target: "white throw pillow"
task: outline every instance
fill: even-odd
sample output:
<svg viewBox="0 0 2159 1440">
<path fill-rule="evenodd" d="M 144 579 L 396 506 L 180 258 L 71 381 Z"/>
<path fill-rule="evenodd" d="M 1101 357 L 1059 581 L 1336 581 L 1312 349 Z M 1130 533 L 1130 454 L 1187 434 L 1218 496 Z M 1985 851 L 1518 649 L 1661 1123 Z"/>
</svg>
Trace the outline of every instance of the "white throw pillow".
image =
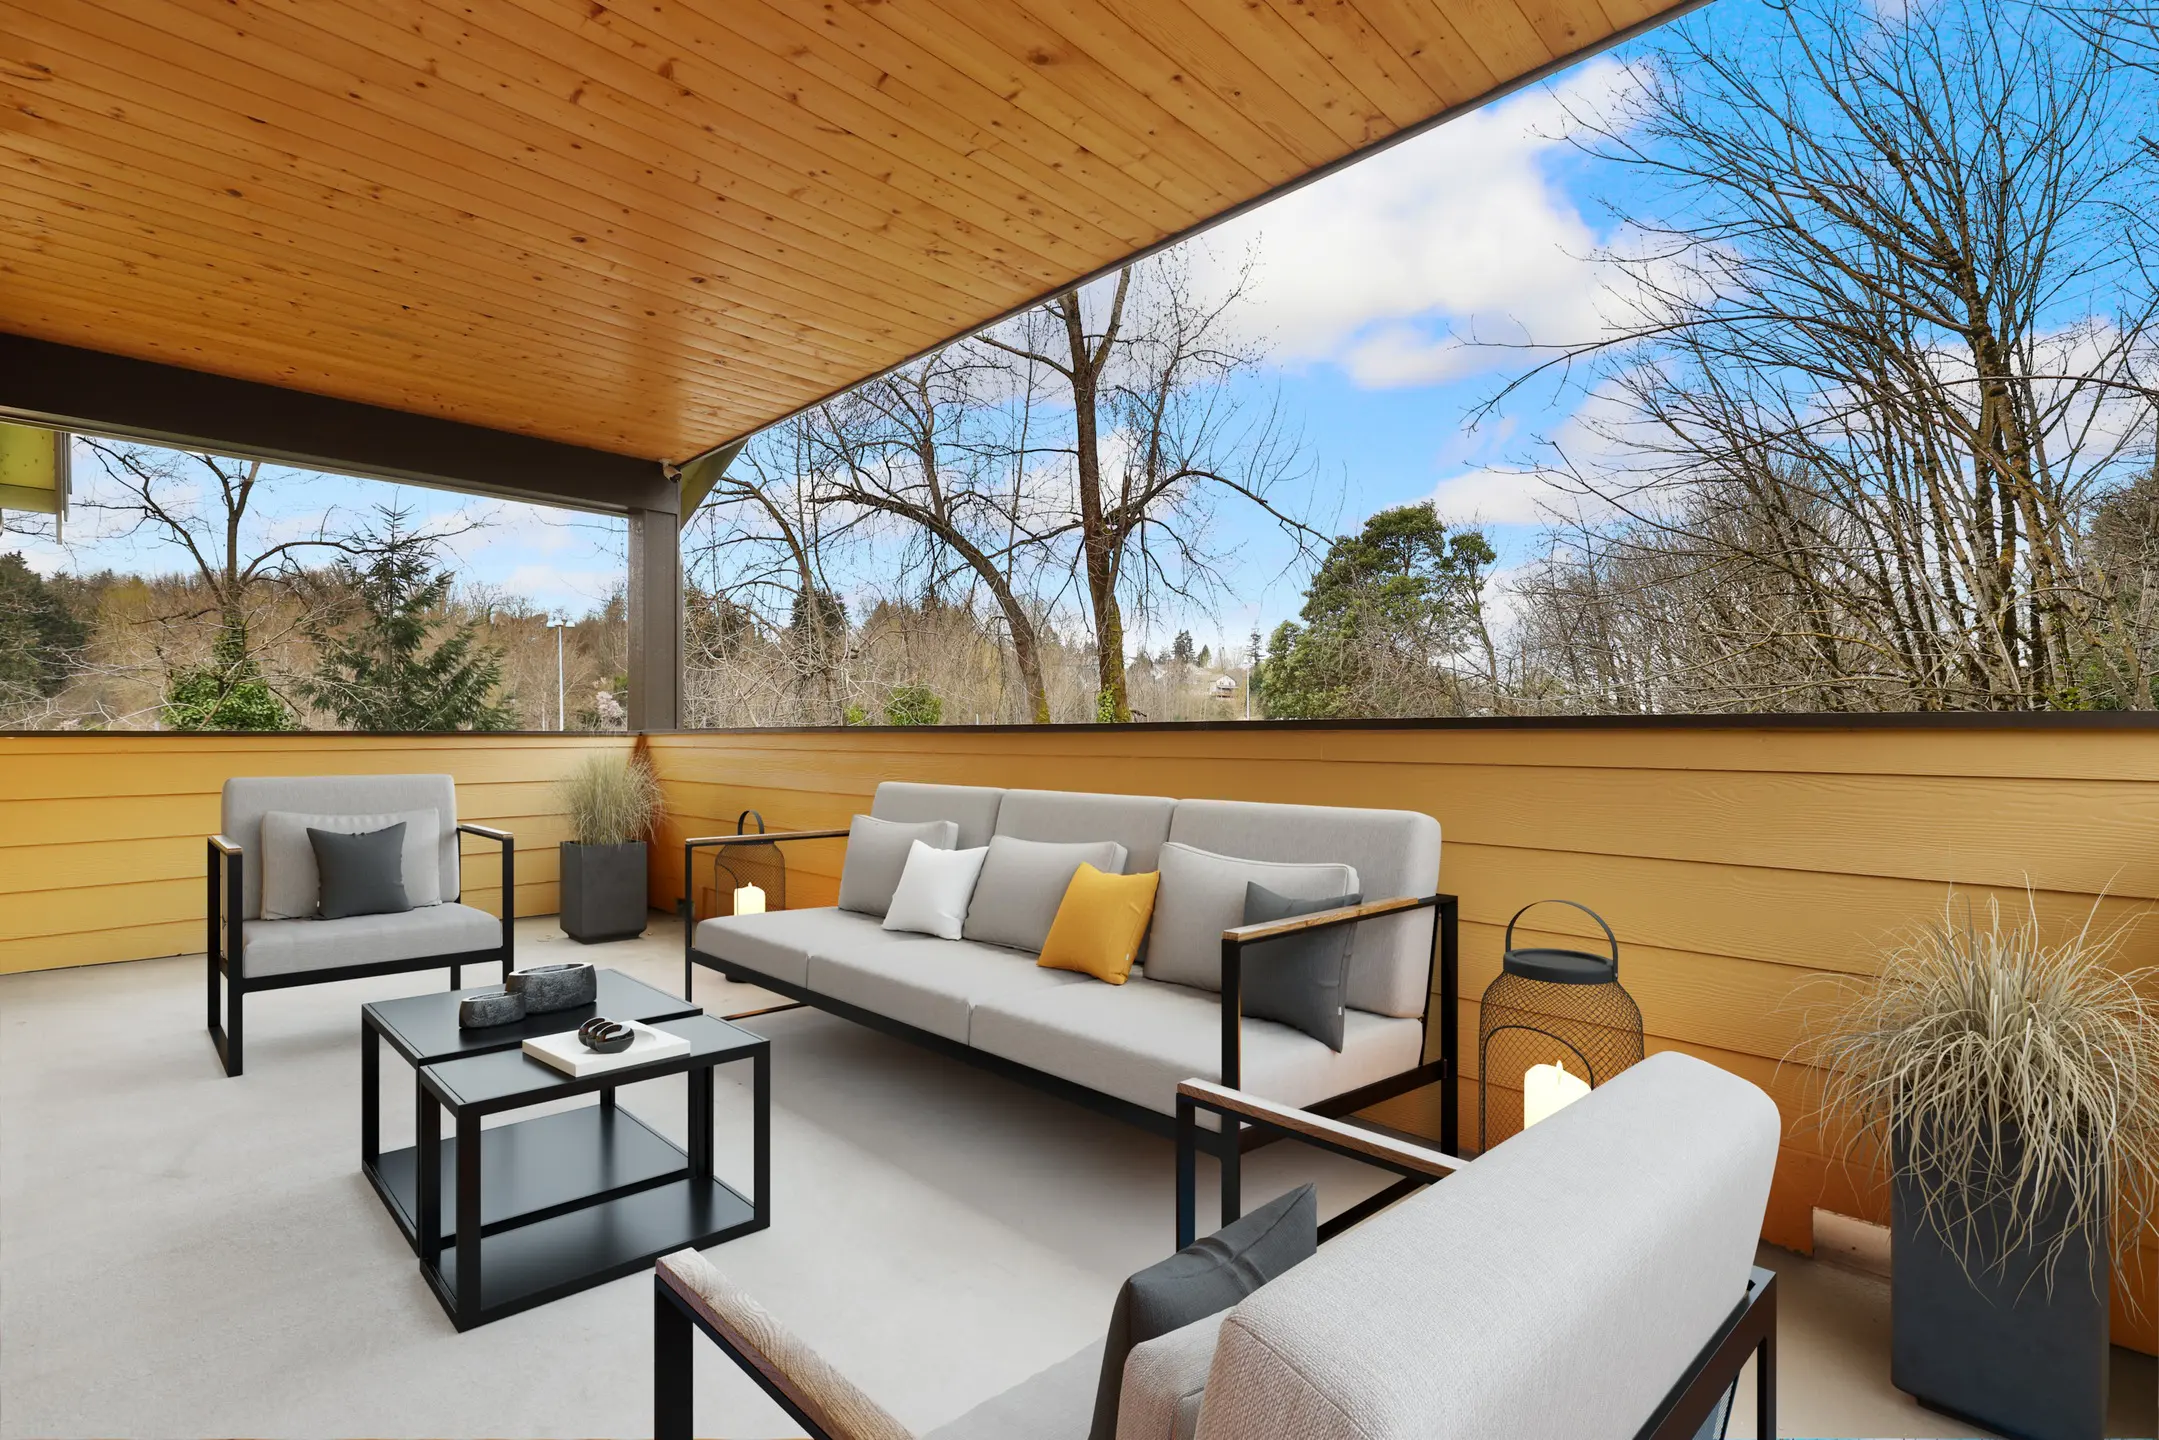
<svg viewBox="0 0 2159 1440">
<path fill-rule="evenodd" d="M 315 918 L 319 910 L 320 879 L 313 847 L 306 834 L 309 827 L 347 835 L 374 832 L 402 822 L 406 827 L 402 852 L 404 893 L 413 909 L 442 903 L 440 866 L 442 835 L 439 810 L 431 809 L 364 815 L 331 815 L 276 811 L 265 812 L 262 821 L 259 863 L 261 867 L 261 919 Z"/>
<path fill-rule="evenodd" d="M 1122 874 L 1127 856 L 1125 846 L 1113 841 L 1068 843 L 1031 841 L 1002 835 L 993 837 L 962 930 L 965 939 L 1040 953 L 1078 866 L 1085 862 L 1106 874 Z"/>
<path fill-rule="evenodd" d="M 904 868 L 881 927 L 887 930 L 917 932 L 954 940 L 960 939 L 965 917 L 988 847 L 963 850 L 936 849 L 920 840 L 913 841 Z"/>
<path fill-rule="evenodd" d="M 1244 923 L 1247 883 L 1256 883 L 1284 898 L 1303 900 L 1345 895 L 1362 889 L 1356 869 L 1346 864 L 1262 862 L 1217 854 L 1177 842 L 1163 845 L 1159 861 L 1160 878 L 1145 958 L 1147 979 L 1220 991 L 1221 934 Z"/>
<path fill-rule="evenodd" d="M 837 899 L 838 908 L 879 916 L 886 914 L 906 863 L 912 841 L 921 840 L 935 848 L 950 850 L 957 845 L 958 825 L 954 821 L 896 822 L 858 814 L 852 818 Z"/>
</svg>

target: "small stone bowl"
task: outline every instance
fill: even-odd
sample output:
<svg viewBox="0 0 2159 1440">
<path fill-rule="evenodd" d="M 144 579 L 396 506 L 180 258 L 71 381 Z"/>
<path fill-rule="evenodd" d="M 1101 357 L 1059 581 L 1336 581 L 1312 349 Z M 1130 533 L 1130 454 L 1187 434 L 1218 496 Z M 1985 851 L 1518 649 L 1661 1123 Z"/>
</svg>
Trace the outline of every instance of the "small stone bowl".
<svg viewBox="0 0 2159 1440">
<path fill-rule="evenodd" d="M 525 996 L 500 988 L 495 988 L 461 997 L 458 1015 L 460 1029 L 486 1028 L 515 1022 L 524 1019 L 527 1013 Z"/>
<path fill-rule="evenodd" d="M 583 963 L 565 963 L 540 966 L 513 972 L 507 977 L 507 990 L 522 996 L 526 1014 L 544 1014 L 596 1003 L 596 971 L 592 965 Z"/>
</svg>

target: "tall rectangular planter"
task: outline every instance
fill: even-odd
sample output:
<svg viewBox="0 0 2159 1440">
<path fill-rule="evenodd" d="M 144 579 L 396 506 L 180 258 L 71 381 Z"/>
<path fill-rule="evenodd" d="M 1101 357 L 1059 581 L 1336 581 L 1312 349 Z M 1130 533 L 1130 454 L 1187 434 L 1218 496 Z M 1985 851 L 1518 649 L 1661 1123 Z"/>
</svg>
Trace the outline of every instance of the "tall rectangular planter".
<svg viewBox="0 0 2159 1440">
<path fill-rule="evenodd" d="M 647 849 L 644 841 L 602 846 L 563 841 L 560 846 L 560 923 L 565 934 L 583 944 L 637 937 L 645 930 L 648 916 Z"/>
<path fill-rule="evenodd" d="M 2051 1294 L 2039 1269 L 2042 1257 L 2027 1247 L 1999 1268 L 1966 1268 L 1940 1234 L 1923 1222 L 1918 1183 L 1900 1167 L 1892 1186 L 1892 1382 L 1922 1404 L 2015 1440 L 2101 1440 L 2106 1423 L 2109 1359 L 2108 1265 L 2105 1233 L 2074 1238 L 2057 1262 Z M 2001 1235 L 2007 1200 L 1998 1200 L 1978 1213 L 1979 1234 Z"/>
</svg>

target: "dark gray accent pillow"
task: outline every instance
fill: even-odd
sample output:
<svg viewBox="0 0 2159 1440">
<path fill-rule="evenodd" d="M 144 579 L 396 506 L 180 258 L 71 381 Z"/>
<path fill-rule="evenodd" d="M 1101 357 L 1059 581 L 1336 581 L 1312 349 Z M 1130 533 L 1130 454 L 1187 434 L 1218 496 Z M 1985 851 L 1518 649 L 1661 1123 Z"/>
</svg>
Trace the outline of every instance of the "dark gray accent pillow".
<svg viewBox="0 0 2159 1440">
<path fill-rule="evenodd" d="M 1248 946 L 1243 950 L 1241 1013 L 1247 1017 L 1272 1020 L 1291 1026 L 1341 1052 L 1344 1043 L 1346 984 L 1355 925 L 1297 934 Z M 1315 899 L 1292 899 L 1254 883 L 1247 883 L 1243 924 L 1265 923 L 1362 903 L 1362 893 Z"/>
<path fill-rule="evenodd" d="M 1228 1308 L 1314 1254 L 1317 1246 L 1316 1190 L 1309 1183 L 1248 1214 L 1127 1280 L 1116 1299 L 1107 1335 L 1089 1440 L 1115 1440 L 1124 1368 L 1131 1348 Z"/>
<path fill-rule="evenodd" d="M 411 909 L 403 879 L 404 821 L 379 830 L 349 835 L 308 826 L 307 833 L 316 858 L 320 881 L 318 914 L 323 920 L 363 915 L 406 912 Z"/>
</svg>

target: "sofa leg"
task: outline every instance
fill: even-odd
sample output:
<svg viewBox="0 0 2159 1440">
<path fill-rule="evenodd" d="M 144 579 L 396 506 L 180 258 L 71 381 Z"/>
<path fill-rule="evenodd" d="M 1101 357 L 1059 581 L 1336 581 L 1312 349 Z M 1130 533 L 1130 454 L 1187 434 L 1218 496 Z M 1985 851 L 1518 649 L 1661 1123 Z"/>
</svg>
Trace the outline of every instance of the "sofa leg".
<svg viewBox="0 0 2159 1440">
<path fill-rule="evenodd" d="M 656 1280 L 654 1316 L 654 1440 L 692 1440 L 694 1429 L 694 1332 L 691 1320 L 668 1296 Z"/>
<path fill-rule="evenodd" d="M 207 1028 L 215 1035 L 220 1029 L 220 976 L 217 956 L 214 949 L 206 953 L 207 1000 L 206 1017 Z"/>
<path fill-rule="evenodd" d="M 461 966 L 453 964 L 449 969 L 450 978 L 449 983 L 449 989 L 455 991 L 461 988 Z"/>
</svg>

